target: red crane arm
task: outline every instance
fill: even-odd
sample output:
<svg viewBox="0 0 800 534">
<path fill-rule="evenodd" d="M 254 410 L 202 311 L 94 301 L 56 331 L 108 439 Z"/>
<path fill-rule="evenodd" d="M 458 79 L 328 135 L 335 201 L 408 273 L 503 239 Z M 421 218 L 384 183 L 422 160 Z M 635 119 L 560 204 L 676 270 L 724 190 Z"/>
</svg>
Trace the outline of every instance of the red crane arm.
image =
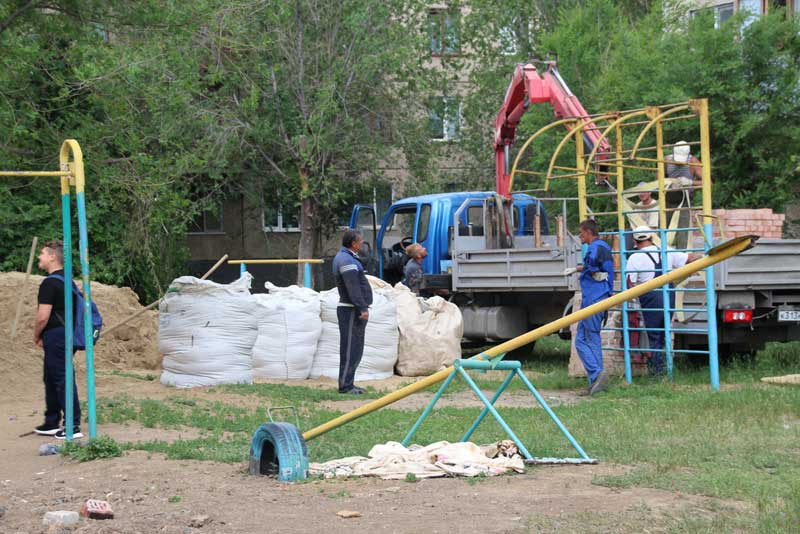
<svg viewBox="0 0 800 534">
<path fill-rule="evenodd" d="M 509 184 L 510 180 L 509 171 L 510 159 L 508 151 L 510 146 L 514 142 L 517 128 L 523 114 L 527 111 L 531 104 L 548 103 L 553 107 L 555 118 L 588 118 L 588 114 L 579 101 L 569 89 L 559 74 L 554 63 L 550 61 L 544 74 L 540 75 L 536 67 L 531 64 L 517 65 L 502 106 L 495 120 L 494 146 L 496 162 L 496 191 L 502 195 L 510 199 Z M 594 124 L 590 123 L 584 135 L 587 154 L 599 141 L 601 145 L 598 153 L 610 152 L 610 146 L 605 139 L 600 140 L 601 134 Z"/>
</svg>

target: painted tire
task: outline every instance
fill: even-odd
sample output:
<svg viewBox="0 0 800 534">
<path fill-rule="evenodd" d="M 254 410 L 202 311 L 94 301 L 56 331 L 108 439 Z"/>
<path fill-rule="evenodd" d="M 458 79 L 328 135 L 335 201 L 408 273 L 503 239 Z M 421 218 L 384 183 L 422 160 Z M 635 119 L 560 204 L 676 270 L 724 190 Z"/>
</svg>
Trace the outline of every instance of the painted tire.
<svg viewBox="0 0 800 534">
<path fill-rule="evenodd" d="M 297 481 L 306 479 L 308 475 L 308 454 L 306 444 L 299 430 L 290 423 L 279 422 L 262 424 L 255 432 L 251 441 L 250 454 L 250 474 L 255 475 L 276 475 L 280 481 Z"/>
</svg>

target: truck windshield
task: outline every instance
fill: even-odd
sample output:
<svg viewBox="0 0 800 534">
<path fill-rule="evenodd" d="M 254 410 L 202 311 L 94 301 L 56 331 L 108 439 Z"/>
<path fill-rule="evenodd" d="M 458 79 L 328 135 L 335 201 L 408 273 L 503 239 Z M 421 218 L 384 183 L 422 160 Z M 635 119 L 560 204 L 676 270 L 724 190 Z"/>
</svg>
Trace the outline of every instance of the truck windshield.
<svg viewBox="0 0 800 534">
<path fill-rule="evenodd" d="M 382 244 L 382 248 L 390 248 L 394 245 L 399 243 L 405 237 L 413 238 L 414 227 L 417 211 L 417 206 L 399 207 L 391 216 L 387 227 L 384 232 Z"/>
</svg>

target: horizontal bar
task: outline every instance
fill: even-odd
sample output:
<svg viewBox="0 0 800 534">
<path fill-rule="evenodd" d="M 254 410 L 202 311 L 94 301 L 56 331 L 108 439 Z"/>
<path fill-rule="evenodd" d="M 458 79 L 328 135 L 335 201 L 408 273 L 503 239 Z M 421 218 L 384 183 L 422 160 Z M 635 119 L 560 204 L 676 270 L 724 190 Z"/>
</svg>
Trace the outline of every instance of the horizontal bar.
<svg viewBox="0 0 800 534">
<path fill-rule="evenodd" d="M 493 362 L 490 360 L 467 359 L 467 360 L 454 360 L 454 366 L 458 367 L 462 367 L 466 369 L 497 370 L 503 370 L 520 369 L 522 364 L 518 361 L 505 361 Z"/>
<path fill-rule="evenodd" d="M 252 260 L 228 260 L 228 264 L 253 264 L 251 265 L 260 264 L 298 264 L 302 263 L 323 264 L 325 260 L 319 259 L 254 259 Z"/>
<path fill-rule="evenodd" d="M 677 287 L 673 288 L 667 287 L 666 290 L 676 292 L 706 292 L 706 288 L 683 288 Z M 618 293 L 624 291 L 622 290 L 616 290 L 613 292 Z M 664 289 L 660 288 L 655 291 Z M 630 271 L 625 271 L 628 272 Z"/>
<path fill-rule="evenodd" d="M 59 177 L 72 176 L 72 173 L 69 171 L 0 171 L 0 177 L 25 177 L 30 176 L 53 177 Z"/>
<path fill-rule="evenodd" d="M 668 311 L 673 312 L 682 312 L 686 313 L 703 312 L 707 312 L 708 310 L 704 308 L 700 309 L 683 308 L 679 309 L 668 308 Z M 665 308 L 638 308 L 634 310 L 629 309 L 626 311 L 663 311 Z M 611 308 L 606 311 L 622 311 L 622 308 Z M 659 291 L 657 289 L 653 291 Z"/>
<path fill-rule="evenodd" d="M 707 250 L 703 248 L 693 248 L 689 249 L 670 249 L 669 251 L 670 253 L 675 252 L 704 252 Z M 624 251 L 616 250 L 612 250 L 612 254 L 619 254 L 623 253 L 628 254 L 633 253 L 638 251 L 638 249 L 627 249 Z M 614 233 L 609 234 L 610 235 L 618 235 Z"/>
<path fill-rule="evenodd" d="M 630 352 L 654 352 L 663 353 L 668 352 L 664 349 L 640 348 L 629 347 L 627 350 Z M 707 351 L 698 350 L 682 349 L 674 349 L 670 352 L 675 353 L 698 354 L 708 355 L 710 353 Z M 601 350 L 610 350 L 622 352 L 625 350 L 623 347 L 619 347 L 603 346 Z"/>
<path fill-rule="evenodd" d="M 662 328 L 639 328 L 629 327 L 626 329 L 622 328 L 610 327 L 605 327 L 600 330 L 607 331 L 630 331 L 649 332 L 654 331 L 664 332 L 668 329 Z M 672 327 L 668 330 L 672 332 L 678 331 L 682 333 L 708 333 L 708 329 L 690 329 L 676 328 Z"/>
</svg>

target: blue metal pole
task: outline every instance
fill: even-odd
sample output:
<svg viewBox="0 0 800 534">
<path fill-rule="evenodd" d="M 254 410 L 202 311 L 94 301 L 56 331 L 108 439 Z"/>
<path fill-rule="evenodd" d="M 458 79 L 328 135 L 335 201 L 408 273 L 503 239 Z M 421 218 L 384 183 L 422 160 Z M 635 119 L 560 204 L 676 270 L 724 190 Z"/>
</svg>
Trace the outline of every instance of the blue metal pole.
<svg viewBox="0 0 800 534">
<path fill-rule="evenodd" d="M 62 178 L 62 215 L 63 237 L 64 272 L 65 352 L 65 388 L 64 392 L 65 404 L 64 408 L 65 418 L 65 431 L 67 440 L 71 440 L 74 432 L 73 424 L 74 410 L 73 402 L 74 378 L 73 355 L 73 295 L 72 291 L 73 267 L 71 237 L 71 211 L 68 178 Z M 66 192 L 64 186 L 64 181 L 67 181 Z"/>
<path fill-rule="evenodd" d="M 709 355 L 709 360 L 711 387 L 715 391 L 720 391 L 720 386 L 719 366 L 718 357 L 718 338 L 716 309 L 717 309 L 715 284 L 714 267 L 709 265 L 705 270 L 706 297 Z M 705 235 L 709 237 L 705 245 L 707 248 L 713 245 L 710 241 L 713 234 L 712 223 L 706 223 L 704 226 Z"/>
<path fill-rule="evenodd" d="M 627 384 L 632 384 L 632 378 L 629 327 L 628 305 L 627 301 L 622 304 L 622 330 L 624 355 L 625 377 Z M 621 228 L 619 232 L 620 246 L 620 258 L 621 290 L 624 291 L 628 289 L 627 284 L 627 279 L 626 264 L 627 260 L 625 255 L 626 251 L 625 236 L 625 231 Z"/>
<path fill-rule="evenodd" d="M 96 438 L 95 372 L 94 364 L 93 329 L 91 307 L 90 272 L 88 248 L 88 234 L 84 191 L 77 191 L 76 197 L 78 216 L 79 238 L 79 246 L 83 293 L 83 303 L 84 325 L 87 389 L 87 396 L 89 431 L 89 438 Z"/>
<path fill-rule="evenodd" d="M 304 286 L 307 288 L 312 288 L 312 272 L 310 263 L 306 262 L 304 265 Z"/>
<path fill-rule="evenodd" d="M 495 407 L 491 405 L 485 396 L 477 386 L 469 375 L 462 367 L 459 360 L 454 361 L 455 370 L 459 372 L 473 391 L 479 398 L 512 440 L 517 445 L 518 449 L 526 459 L 531 460 L 534 458 L 521 441 L 497 411 Z"/>
<path fill-rule="evenodd" d="M 425 408 L 420 416 L 401 443 L 403 446 L 407 446 L 421 425 L 431 412 L 434 406 L 441 397 L 445 390 L 456 376 L 455 368 L 446 379 L 438 390 L 437 392 Z"/>
<path fill-rule="evenodd" d="M 530 381 L 527 378 L 524 373 L 517 369 L 516 373 L 531 392 L 550 418 L 553 420 L 560 430 L 579 454 L 586 460 L 592 460 L 590 458 L 552 410 Z"/>
<path fill-rule="evenodd" d="M 670 302 L 670 295 L 668 284 L 661 287 L 663 311 L 664 329 L 664 345 L 666 358 L 667 372 L 669 381 L 673 381 L 673 356 Z M 661 244 L 660 251 L 662 270 L 656 276 L 666 274 L 669 270 L 666 233 L 663 228 L 658 230 Z"/>
<path fill-rule="evenodd" d="M 244 275 L 247 271 L 246 270 L 246 265 L 245 263 L 241 263 L 240 266 L 240 277 Z"/>
<path fill-rule="evenodd" d="M 471 436 L 478 427 L 489 412 L 488 408 L 484 407 L 482 411 L 471 427 L 467 431 L 460 441 L 464 442 L 468 441 Z M 512 369 L 508 374 L 506 378 L 503 382 L 500 387 L 495 393 L 490 402 L 493 406 L 495 403 L 514 377 L 514 370 Z"/>
</svg>

